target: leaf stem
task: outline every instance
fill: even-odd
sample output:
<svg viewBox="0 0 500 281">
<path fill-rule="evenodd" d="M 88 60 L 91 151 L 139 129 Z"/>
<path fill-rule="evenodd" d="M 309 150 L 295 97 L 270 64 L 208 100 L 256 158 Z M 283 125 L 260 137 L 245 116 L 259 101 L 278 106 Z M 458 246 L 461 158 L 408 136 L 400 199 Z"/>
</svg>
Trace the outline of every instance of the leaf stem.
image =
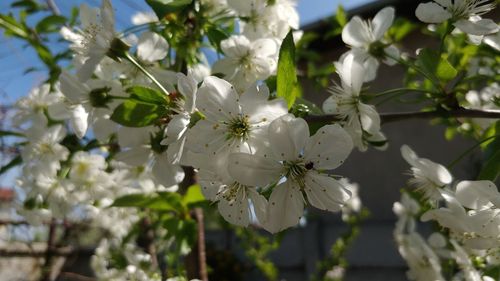
<svg viewBox="0 0 500 281">
<path fill-rule="evenodd" d="M 471 153 L 471 152 L 482 144 L 492 139 L 500 137 L 500 135 L 494 135 L 482 140 L 471 147 L 469 148 L 465 151 L 449 164 L 447 166 L 448 169 L 450 169 L 458 163 L 466 156 Z"/>
<path fill-rule="evenodd" d="M 124 57 L 129 61 L 135 66 L 153 82 L 164 94 L 168 96 L 170 94 L 169 93 L 157 79 L 139 63 L 130 53 L 126 52 L 124 52 Z"/>
</svg>

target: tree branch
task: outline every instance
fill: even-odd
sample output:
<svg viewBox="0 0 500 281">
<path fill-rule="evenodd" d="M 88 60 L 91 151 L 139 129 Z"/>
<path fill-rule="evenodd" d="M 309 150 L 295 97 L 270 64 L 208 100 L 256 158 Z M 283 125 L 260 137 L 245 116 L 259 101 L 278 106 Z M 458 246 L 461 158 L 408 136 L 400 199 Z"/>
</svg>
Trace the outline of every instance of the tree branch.
<svg viewBox="0 0 500 281">
<path fill-rule="evenodd" d="M 464 118 L 477 118 L 496 119 L 500 119 L 500 111 L 488 111 L 468 109 L 456 109 L 454 110 L 446 111 L 442 110 L 430 111 L 420 112 L 422 111 L 412 112 L 388 113 L 381 113 L 380 115 L 382 123 L 388 123 L 400 121 L 410 119 L 422 119 L 445 118 L 450 118 L 454 117 L 457 118 L 461 117 Z M 312 123 L 317 122 L 321 122 L 325 123 L 335 121 L 339 121 L 341 120 L 338 115 L 311 115 L 305 117 L 305 120 Z"/>
<path fill-rule="evenodd" d="M 60 15 L 60 11 L 58 7 L 54 1 L 55 0 L 46 0 L 47 5 L 54 15 Z"/>
</svg>

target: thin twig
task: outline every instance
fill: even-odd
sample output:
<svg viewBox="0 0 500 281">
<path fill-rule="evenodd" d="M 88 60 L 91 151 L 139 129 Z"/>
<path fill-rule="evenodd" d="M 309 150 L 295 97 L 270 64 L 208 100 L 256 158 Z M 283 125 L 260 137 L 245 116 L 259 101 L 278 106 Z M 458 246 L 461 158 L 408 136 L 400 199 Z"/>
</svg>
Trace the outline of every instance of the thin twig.
<svg viewBox="0 0 500 281">
<path fill-rule="evenodd" d="M 440 110 L 442 111 L 411 112 L 389 113 L 381 113 L 380 115 L 382 123 L 388 123 L 400 121 L 410 119 L 421 119 L 444 118 L 449 118 L 453 117 L 458 118 L 460 117 L 465 118 L 477 118 L 496 119 L 500 119 L 500 112 L 496 111 L 488 111 L 468 109 L 457 109 L 448 111 Z M 338 115 L 311 115 L 305 117 L 306 121 L 311 122 L 328 122 L 339 121 L 341 120 Z"/>
</svg>

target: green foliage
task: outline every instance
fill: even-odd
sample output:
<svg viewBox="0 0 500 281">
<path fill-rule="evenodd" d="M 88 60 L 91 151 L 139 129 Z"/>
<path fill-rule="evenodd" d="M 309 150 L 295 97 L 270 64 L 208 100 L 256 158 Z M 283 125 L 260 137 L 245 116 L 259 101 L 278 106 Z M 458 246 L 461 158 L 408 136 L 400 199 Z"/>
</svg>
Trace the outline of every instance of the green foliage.
<svg viewBox="0 0 500 281">
<path fill-rule="evenodd" d="M 395 42 L 399 42 L 405 38 L 413 31 L 417 28 L 418 25 L 414 23 L 407 19 L 401 18 L 397 18 L 389 30 L 388 33 L 389 38 L 391 38 L 391 41 Z"/>
<path fill-rule="evenodd" d="M 478 178 L 480 180 L 487 180 L 496 181 L 500 174 L 500 149 L 499 149 L 490 157 L 488 159 L 484 164 Z"/>
<path fill-rule="evenodd" d="M 300 87 L 298 82 L 295 61 L 295 47 L 293 39 L 293 33 L 291 30 L 287 35 L 283 41 L 279 54 L 278 66 L 277 75 L 277 96 L 283 98 L 287 101 L 288 107 L 290 109 L 295 102 L 296 98 L 301 95 L 300 91 Z"/>
<path fill-rule="evenodd" d="M 46 33 L 59 32 L 61 26 L 65 24 L 67 20 L 65 17 L 57 15 L 49 15 L 37 23 L 35 27 L 35 31 L 39 33 Z"/>
<path fill-rule="evenodd" d="M 115 121 L 115 122 L 124 126 L 131 127 L 143 127 L 155 124 L 162 117 L 167 113 L 167 109 L 165 107 L 132 99 L 128 99 L 116 108 L 111 116 L 111 120 Z"/>
<path fill-rule="evenodd" d="M 206 34 L 209 41 L 216 48 L 219 53 L 222 53 L 220 46 L 221 41 L 227 39 L 230 35 L 224 30 L 215 25 L 212 25 L 208 28 L 207 29 Z"/>
<path fill-rule="evenodd" d="M 433 78 L 433 81 L 439 83 L 442 81 L 447 82 L 455 78 L 457 74 L 457 70 L 450 64 L 448 60 L 435 51 L 427 48 L 422 49 L 418 55 L 417 64 L 429 77 Z"/>
<path fill-rule="evenodd" d="M 133 86 L 126 89 L 126 92 L 130 94 L 130 98 L 139 102 L 147 103 L 149 104 L 156 105 L 167 104 L 168 102 L 168 97 L 164 94 L 157 90 L 149 87 L 137 85 Z"/>
<path fill-rule="evenodd" d="M 278 280 L 278 269 L 268 257 L 269 253 L 277 249 L 280 244 L 280 237 L 271 237 L 261 234 L 253 228 L 236 228 L 235 231 L 240 240 L 240 245 L 244 248 L 245 254 L 265 276 L 267 280 L 272 281 Z"/>
<path fill-rule="evenodd" d="M 146 0 L 146 2 L 153 10 L 160 20 L 164 18 L 167 14 L 176 12 L 182 9 L 191 4 L 193 0 Z"/>
</svg>

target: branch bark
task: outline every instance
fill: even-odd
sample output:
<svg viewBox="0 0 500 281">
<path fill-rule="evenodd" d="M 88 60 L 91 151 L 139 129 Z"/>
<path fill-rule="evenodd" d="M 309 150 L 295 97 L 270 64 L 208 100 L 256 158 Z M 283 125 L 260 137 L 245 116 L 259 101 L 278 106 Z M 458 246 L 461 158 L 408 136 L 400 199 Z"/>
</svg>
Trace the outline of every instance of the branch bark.
<svg viewBox="0 0 500 281">
<path fill-rule="evenodd" d="M 456 110 L 444 111 L 429 111 L 423 112 L 419 111 L 415 112 L 384 113 L 380 113 L 381 120 L 383 124 L 388 123 L 411 119 L 422 119 L 445 118 L 477 118 L 496 119 L 500 119 L 500 112 L 496 111 L 488 111 L 468 109 L 454 109 Z M 305 117 L 305 120 L 309 122 L 322 122 L 326 123 L 328 122 L 339 121 L 341 120 L 338 115 L 311 115 Z"/>
</svg>

